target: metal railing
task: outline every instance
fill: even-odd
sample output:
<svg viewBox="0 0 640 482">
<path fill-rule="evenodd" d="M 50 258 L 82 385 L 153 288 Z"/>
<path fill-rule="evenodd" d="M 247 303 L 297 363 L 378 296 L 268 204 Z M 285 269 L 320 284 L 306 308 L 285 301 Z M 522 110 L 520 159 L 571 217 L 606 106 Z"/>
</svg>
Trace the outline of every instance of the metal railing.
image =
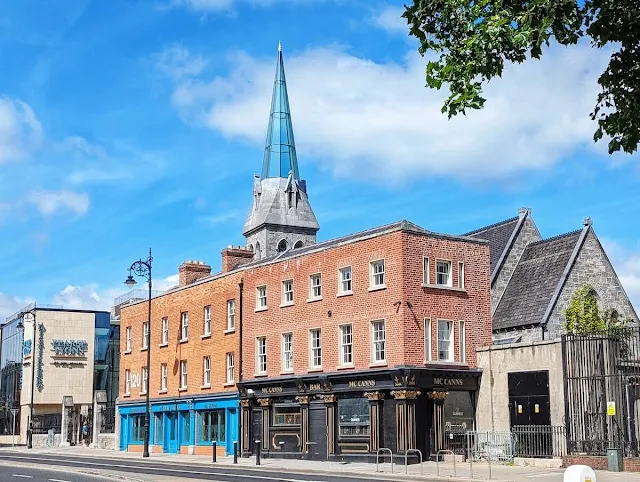
<svg viewBox="0 0 640 482">
<path fill-rule="evenodd" d="M 513 426 L 511 432 L 513 435 L 513 457 L 544 458 L 561 457 L 567 455 L 566 436 L 566 432 L 565 427 L 561 426 L 539 425 L 531 425 L 527 426 Z"/>
<path fill-rule="evenodd" d="M 62 423 L 62 416 L 60 412 L 55 414 L 35 415 L 34 414 L 32 422 L 33 423 L 32 430 L 32 434 L 47 434 L 49 430 L 53 430 L 57 434 L 61 433 Z"/>
<path fill-rule="evenodd" d="M 456 464 L 456 458 L 455 454 L 452 450 L 444 449 L 439 451 L 435 454 L 436 462 L 437 476 L 440 476 L 440 470 L 439 466 L 440 462 L 440 455 L 451 455 L 453 460 L 453 467 L 454 477 L 458 476 L 457 475 Z"/>
<path fill-rule="evenodd" d="M 115 423 L 116 409 L 115 404 L 107 404 L 102 411 L 102 418 L 101 422 L 100 433 L 115 433 Z"/>
<path fill-rule="evenodd" d="M 390 457 L 391 467 L 391 473 L 393 473 L 393 454 L 390 448 L 379 448 L 376 453 L 376 472 L 379 472 L 379 457 L 381 452 L 385 453 L 388 452 Z"/>
<path fill-rule="evenodd" d="M 416 449 L 407 449 L 405 452 L 405 473 L 408 473 L 408 454 L 411 453 L 416 453 L 420 456 L 419 457 L 421 472 L 422 476 L 424 474 L 423 459 L 422 453 L 420 450 Z"/>
</svg>

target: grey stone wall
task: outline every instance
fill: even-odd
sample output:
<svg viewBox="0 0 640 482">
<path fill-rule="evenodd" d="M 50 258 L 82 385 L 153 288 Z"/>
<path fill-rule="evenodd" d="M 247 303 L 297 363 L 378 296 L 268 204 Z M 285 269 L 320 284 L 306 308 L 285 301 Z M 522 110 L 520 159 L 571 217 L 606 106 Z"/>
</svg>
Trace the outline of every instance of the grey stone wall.
<svg viewBox="0 0 640 482">
<path fill-rule="evenodd" d="M 533 242 L 540 241 L 541 238 L 535 225 L 530 216 L 527 216 L 521 229 L 512 246 L 492 287 L 491 294 L 491 304 L 492 314 L 494 313 L 513 273 L 527 245 Z"/>
<path fill-rule="evenodd" d="M 100 434 L 98 437 L 98 443 L 97 448 L 107 450 L 116 450 L 116 434 Z"/>
<path fill-rule="evenodd" d="M 615 308 L 623 317 L 630 318 L 637 322 L 638 318 L 626 295 L 621 283 L 613 268 L 607 259 L 603 249 L 594 233 L 591 229 L 579 254 L 549 319 L 547 327 L 549 332 L 549 339 L 558 338 L 564 331 L 563 327 L 565 322 L 564 311 L 569 305 L 576 290 L 590 283 L 598 293 L 598 304 L 601 309 Z"/>
<path fill-rule="evenodd" d="M 34 448 L 47 448 L 48 434 L 33 434 L 32 437 L 32 444 Z M 55 434 L 52 447 L 59 447 L 61 440 L 61 434 Z"/>
<path fill-rule="evenodd" d="M 521 336 L 520 343 L 528 343 L 542 341 L 542 328 L 538 326 L 539 327 L 531 327 L 523 329 L 516 329 L 503 332 L 499 332 L 493 333 L 492 338 L 494 342 L 505 339 L 514 337 Z"/>
</svg>

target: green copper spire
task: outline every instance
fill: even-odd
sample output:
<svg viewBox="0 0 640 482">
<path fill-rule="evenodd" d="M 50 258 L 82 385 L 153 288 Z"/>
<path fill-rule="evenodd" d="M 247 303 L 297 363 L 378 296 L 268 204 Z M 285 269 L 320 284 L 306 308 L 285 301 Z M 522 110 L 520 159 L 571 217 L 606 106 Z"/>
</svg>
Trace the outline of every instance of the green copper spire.
<svg viewBox="0 0 640 482">
<path fill-rule="evenodd" d="M 295 180 L 300 180 L 289 104 L 281 45 L 278 44 L 278 58 L 267 134 L 261 179 L 278 177 L 286 179 L 291 171 Z"/>
</svg>

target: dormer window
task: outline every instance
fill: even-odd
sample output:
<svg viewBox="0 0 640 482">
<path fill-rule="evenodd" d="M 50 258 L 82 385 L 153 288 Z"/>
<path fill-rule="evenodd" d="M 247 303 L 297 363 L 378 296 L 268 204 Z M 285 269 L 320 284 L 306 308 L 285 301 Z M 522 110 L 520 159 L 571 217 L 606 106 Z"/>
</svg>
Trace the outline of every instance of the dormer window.
<svg viewBox="0 0 640 482">
<path fill-rule="evenodd" d="M 286 251 L 287 247 L 287 243 L 286 240 L 282 239 L 278 244 L 277 248 L 278 252 L 282 252 Z"/>
</svg>

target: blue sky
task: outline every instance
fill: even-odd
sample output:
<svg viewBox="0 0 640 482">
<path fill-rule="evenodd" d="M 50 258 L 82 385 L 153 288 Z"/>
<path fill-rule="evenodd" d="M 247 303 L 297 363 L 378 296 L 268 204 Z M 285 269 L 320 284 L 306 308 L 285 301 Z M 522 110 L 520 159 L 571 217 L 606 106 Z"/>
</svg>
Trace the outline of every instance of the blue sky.
<svg viewBox="0 0 640 482">
<path fill-rule="evenodd" d="M 402 3 L 355 0 L 24 0 L 0 5 L 0 304 L 0 316 L 6 316 L 28 302 L 60 303 L 73 308 L 109 308 L 113 297 L 123 292 L 127 266 L 153 246 L 158 289 L 172 285 L 178 265 L 186 259 L 201 259 L 219 269 L 221 248 L 243 243 L 242 226 L 251 201 L 252 174 L 260 171 L 278 41 L 282 41 L 301 174 L 307 181 L 311 202 L 321 225 L 320 240 L 404 218 L 435 231 L 459 233 L 514 216 L 520 206 L 530 207 L 544 237 L 580 228 L 583 217 L 589 215 L 633 301 L 640 303 L 639 181 L 638 156 L 606 156 L 606 146 L 591 143 L 594 126 L 587 116 L 598 92 L 595 80 L 607 61 L 607 52 L 593 51 L 585 44 L 569 49 L 551 47 L 542 61 L 506 69 L 504 77 L 487 86 L 487 109 L 450 121 L 438 112 L 445 94 L 424 88 L 424 63 L 399 17 Z"/>
</svg>

